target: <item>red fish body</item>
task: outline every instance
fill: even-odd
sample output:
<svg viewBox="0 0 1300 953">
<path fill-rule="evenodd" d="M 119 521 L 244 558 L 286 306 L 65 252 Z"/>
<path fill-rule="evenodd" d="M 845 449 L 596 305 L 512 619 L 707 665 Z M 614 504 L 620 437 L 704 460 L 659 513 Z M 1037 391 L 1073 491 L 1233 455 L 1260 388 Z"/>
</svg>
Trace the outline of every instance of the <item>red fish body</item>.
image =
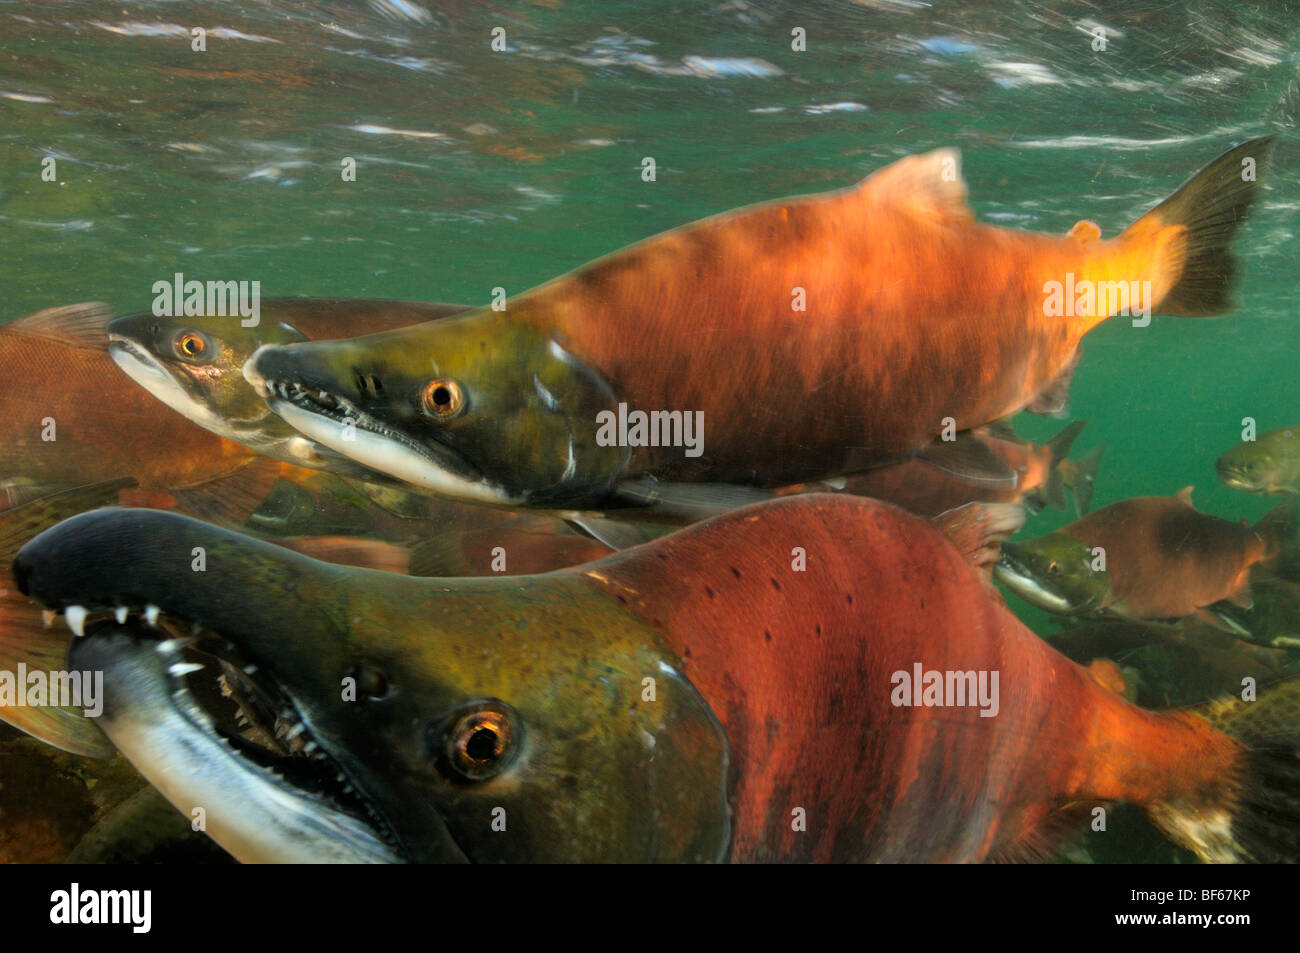
<svg viewBox="0 0 1300 953">
<path fill-rule="evenodd" d="M 1147 807 L 1222 792 L 1228 768 L 1244 755 L 1240 744 L 1188 713 L 1149 713 L 1124 701 L 1021 624 L 939 532 L 896 508 L 859 497 L 798 497 L 744 511 L 744 523 L 720 551 L 704 524 L 597 564 L 585 572 L 592 582 L 655 627 L 680 656 L 683 671 L 710 704 L 731 742 L 734 861 L 973 861 L 1040 854 L 1053 846 L 1051 833 L 1067 805 L 1125 799 Z M 999 673 L 998 713 L 985 718 L 978 707 L 897 707 L 890 701 L 893 675 L 920 663 L 927 670 Z M 806 553 L 806 572 L 792 570 L 792 549 Z M 797 808 L 807 817 L 806 830 L 795 829 Z"/>
</svg>

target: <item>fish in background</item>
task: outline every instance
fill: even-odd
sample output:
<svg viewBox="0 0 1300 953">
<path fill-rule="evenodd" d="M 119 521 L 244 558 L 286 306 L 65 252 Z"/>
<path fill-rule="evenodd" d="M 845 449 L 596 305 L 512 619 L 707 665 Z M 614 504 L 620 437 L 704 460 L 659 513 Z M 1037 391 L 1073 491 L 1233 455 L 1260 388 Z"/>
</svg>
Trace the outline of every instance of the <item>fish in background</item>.
<svg viewBox="0 0 1300 953">
<path fill-rule="evenodd" d="M 6 383 L 0 398 L 4 432 L 0 445 L 0 505 L 10 505 L 64 489 L 129 477 L 135 483 L 122 489 L 122 503 L 163 508 L 180 506 L 190 514 L 239 524 L 254 510 L 280 476 L 281 465 L 200 428 L 174 414 L 160 413 L 156 401 L 119 372 L 107 354 L 105 326 L 109 313 L 105 304 L 82 303 L 42 311 L 0 327 L 0 375 Z"/>
<path fill-rule="evenodd" d="M 979 225 L 968 207 L 957 151 L 946 149 L 901 159 L 847 189 L 755 205 L 684 226 L 625 248 L 491 308 L 356 339 L 263 346 L 245 365 L 245 374 L 275 411 L 304 435 L 356 461 L 439 495 L 492 505 L 619 514 L 620 509 L 651 509 L 687 521 L 754 498 L 752 492 L 841 477 L 913 455 L 940 454 L 947 467 L 1015 486 L 1015 474 L 989 454 L 934 442 L 950 420 L 956 431 L 971 430 L 1023 410 L 1061 413 L 1083 336 L 1116 313 L 1206 316 L 1226 312 L 1235 268 L 1228 246 L 1257 196 L 1258 181 L 1242 181 L 1242 160 L 1266 163 L 1272 139 L 1249 140 L 1223 155 L 1114 238 L 1102 240 L 1097 225 L 1082 220 L 1063 237 Z M 650 433 L 636 430 L 633 414 L 646 414 Z"/>
<path fill-rule="evenodd" d="M 1287 660 L 1285 652 L 1248 641 L 1191 617 L 1172 624 L 1123 619 L 1090 620 L 1044 636 L 1051 646 L 1082 665 L 1106 658 L 1120 667 L 1130 699 L 1146 707 L 1186 706 L 1241 692 L 1244 678 L 1250 677 L 1258 683 L 1267 683 L 1284 675 Z"/>
<path fill-rule="evenodd" d="M 1271 567 L 1253 572 L 1251 578 L 1251 604 L 1247 606 L 1228 601 L 1215 603 L 1208 610 L 1229 629 L 1245 641 L 1268 647 L 1294 650 L 1300 648 L 1300 582 L 1271 571 Z"/>
<path fill-rule="evenodd" d="M 17 684 L 20 672 L 39 673 L 46 685 L 51 684 L 50 675 L 65 670 L 69 637 L 66 631 L 49 627 L 50 617 L 11 585 L 0 585 L 0 672 L 10 673 L 19 690 L 26 690 L 26 684 Z M 58 491 L 0 510 L 0 566 L 9 566 L 21 546 L 44 529 L 81 512 L 117 502 L 120 493 L 134 485 L 129 478 Z M 76 754 L 99 758 L 110 757 L 116 750 L 84 712 L 85 707 L 0 703 L 0 720 L 57 748 Z"/>
<path fill-rule="evenodd" d="M 1172 497 L 1142 497 L 1111 504 L 1049 534 L 1031 540 L 1003 543 L 995 574 L 1012 592 L 1034 605 L 1054 613 L 1079 616 L 1108 615 L 1147 620 L 1175 619 L 1195 615 L 1213 624 L 1222 624 L 1205 608 L 1224 599 L 1249 606 L 1251 568 L 1275 558 L 1296 535 L 1295 506 L 1290 501 L 1280 505 L 1253 527 L 1199 512 L 1192 506 L 1190 486 Z"/>
<path fill-rule="evenodd" d="M 959 435 L 959 439 L 978 442 L 1016 477 L 1009 486 L 1005 480 L 981 481 L 918 457 L 830 482 L 828 488 L 892 503 L 919 515 L 931 517 L 971 502 L 1024 503 L 1032 513 L 1047 507 L 1063 511 L 1066 507 L 1066 488 L 1072 489 L 1077 513 L 1087 513 L 1103 448 L 1098 448 L 1077 462 L 1066 459 L 1071 446 L 1087 422 L 1074 421 L 1044 445 L 1038 445 L 1019 439 L 1007 424 L 996 424 Z M 827 483 L 785 489 L 779 492 L 826 492 Z"/>
<path fill-rule="evenodd" d="M 1247 492 L 1262 494 L 1300 494 L 1300 426 L 1277 429 L 1259 436 L 1253 441 L 1244 441 L 1218 458 L 1216 469 L 1221 480 L 1230 487 Z"/>
<path fill-rule="evenodd" d="M 281 298 L 262 301 L 260 323 L 250 328 L 229 317 L 193 316 L 158 317 L 148 312 L 114 318 L 107 326 L 110 356 L 129 377 L 178 413 L 218 435 L 285 462 L 318 469 L 340 478 L 342 486 L 326 477 L 299 476 L 296 516 L 277 521 L 268 511 L 257 512 L 251 525 L 259 531 L 293 535 L 354 534 L 402 545 L 455 531 L 472 532 L 508 522 L 513 514 L 460 505 L 405 491 L 392 477 L 359 464 L 301 435 L 271 410 L 241 374 L 247 358 L 262 345 L 341 338 L 441 319 L 470 309 L 466 305 L 362 299 Z M 583 531 L 611 541 L 617 547 L 638 543 L 648 536 L 624 529 L 604 528 L 597 521 L 581 521 Z M 555 518 L 549 525 L 552 532 L 566 534 L 564 523 Z M 553 562 L 562 544 L 557 543 L 543 559 Z M 544 531 L 539 520 L 532 530 Z M 293 492 L 280 488 L 281 497 Z"/>
<path fill-rule="evenodd" d="M 102 728 L 174 805 L 204 804 L 209 835 L 243 861 L 974 861 L 1048 856 L 1097 802 L 1137 803 L 1164 834 L 1208 861 L 1295 859 L 1300 853 L 1300 814 L 1294 800 L 1300 679 L 1265 688 L 1255 702 L 1221 701 L 1192 710 L 1145 712 L 1115 693 L 1115 671 L 1079 668 L 1018 622 L 960 550 L 932 525 L 886 503 L 844 495 L 805 495 L 731 512 L 584 566 L 528 577 L 431 580 L 331 566 L 176 514 L 108 508 L 69 519 L 23 546 L 12 569 L 19 588 L 47 608 L 85 619 L 84 637 L 73 640 L 69 663 L 104 671 L 108 697 Z M 215 664 L 244 673 L 240 699 L 281 713 L 281 733 L 295 748 L 255 751 L 226 743 L 201 711 L 200 690 Z M 203 545 L 221 570 L 189 575 L 177 556 Z M 907 680 L 919 668 L 940 673 L 914 696 Z"/>
<path fill-rule="evenodd" d="M 391 478 L 361 466 L 305 438 L 273 413 L 242 377 L 244 361 L 261 345 L 355 336 L 438 319 L 470 309 L 465 305 L 407 302 L 371 299 L 275 298 L 261 302 L 258 324 L 250 328 L 230 316 L 160 316 L 145 312 L 113 318 L 106 327 L 108 355 L 126 375 L 173 410 L 211 432 L 263 454 L 285 462 L 381 483 L 391 482 Z"/>
</svg>

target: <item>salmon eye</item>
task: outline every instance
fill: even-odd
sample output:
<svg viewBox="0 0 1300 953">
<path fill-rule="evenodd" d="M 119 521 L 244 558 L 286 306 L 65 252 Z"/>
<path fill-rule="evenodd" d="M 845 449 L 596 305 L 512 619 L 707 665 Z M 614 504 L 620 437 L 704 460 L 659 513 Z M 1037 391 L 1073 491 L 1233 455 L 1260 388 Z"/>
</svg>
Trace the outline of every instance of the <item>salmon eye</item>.
<svg viewBox="0 0 1300 953">
<path fill-rule="evenodd" d="M 198 331 L 190 329 L 183 329 L 176 334 L 173 341 L 173 348 L 177 356 L 183 360 L 192 361 L 203 361 L 208 357 L 211 347 L 205 335 Z"/>
<path fill-rule="evenodd" d="M 1053 573 L 1057 572 L 1059 567 L 1057 561 L 1051 561 L 1048 565 L 1047 569 L 1049 573 Z"/>
<path fill-rule="evenodd" d="M 513 754 L 515 733 L 511 716 L 504 707 L 495 702 L 474 708 L 454 718 L 444 740 L 443 753 L 446 768 L 454 775 L 465 781 L 484 781 L 496 776 L 509 762 Z"/>
<path fill-rule="evenodd" d="M 459 414 L 464 406 L 464 396 L 460 385 L 452 379 L 434 379 L 425 385 L 422 392 L 422 403 L 424 411 L 427 415 L 439 419 L 449 419 Z"/>
</svg>

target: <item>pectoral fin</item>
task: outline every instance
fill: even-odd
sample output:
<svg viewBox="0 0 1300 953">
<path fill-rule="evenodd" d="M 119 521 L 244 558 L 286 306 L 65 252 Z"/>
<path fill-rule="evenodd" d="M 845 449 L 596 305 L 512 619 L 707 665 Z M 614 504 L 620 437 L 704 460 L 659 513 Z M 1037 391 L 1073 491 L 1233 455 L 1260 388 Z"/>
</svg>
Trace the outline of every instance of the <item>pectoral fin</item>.
<svg viewBox="0 0 1300 953">
<path fill-rule="evenodd" d="M 985 487 L 1013 489 L 1018 485 L 1019 475 L 991 450 L 988 445 L 968 431 L 957 432 L 955 440 L 936 439 L 916 453 L 916 457 L 929 465 L 967 481 Z"/>
<path fill-rule="evenodd" d="M 689 522 L 707 518 L 741 507 L 772 499 L 776 496 L 771 491 L 745 486 L 726 484 L 699 484 L 660 482 L 651 478 L 639 478 L 622 482 L 615 486 L 615 495 L 633 505 L 652 507 L 657 515 Z"/>
<path fill-rule="evenodd" d="M 646 527 L 636 523 L 605 518 L 587 514 L 568 517 L 565 522 L 575 529 L 615 550 L 627 549 L 639 545 L 657 537 L 659 533 L 649 532 Z"/>
</svg>

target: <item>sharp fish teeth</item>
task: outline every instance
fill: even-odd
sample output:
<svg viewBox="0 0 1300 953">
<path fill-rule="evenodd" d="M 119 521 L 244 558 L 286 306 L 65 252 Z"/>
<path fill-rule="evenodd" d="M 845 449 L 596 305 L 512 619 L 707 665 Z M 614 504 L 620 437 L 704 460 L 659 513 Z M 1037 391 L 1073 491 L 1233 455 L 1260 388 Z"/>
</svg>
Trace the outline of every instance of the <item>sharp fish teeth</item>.
<svg viewBox="0 0 1300 953">
<path fill-rule="evenodd" d="M 41 614 L 44 627 L 46 628 L 50 628 L 58 614 L 53 610 L 42 610 Z"/>
<path fill-rule="evenodd" d="M 114 615 L 116 620 L 119 625 L 123 624 L 127 621 L 128 609 L 125 607 L 117 607 L 114 611 Z"/>
<path fill-rule="evenodd" d="M 74 605 L 65 607 L 64 612 L 65 620 L 70 629 L 79 637 L 84 636 L 84 625 L 88 613 L 85 607 Z"/>
<path fill-rule="evenodd" d="M 184 662 L 180 662 L 171 665 L 168 670 L 171 675 L 178 677 L 182 677 L 191 673 L 203 670 L 204 666 L 198 663 Z"/>
<path fill-rule="evenodd" d="M 160 614 L 160 608 L 153 604 L 145 606 L 144 615 L 146 621 L 150 627 L 155 627 Z"/>
<path fill-rule="evenodd" d="M 188 638 L 171 638 L 158 643 L 156 650 L 162 653 L 174 653 L 186 646 L 192 644 L 195 640 Z"/>
</svg>

